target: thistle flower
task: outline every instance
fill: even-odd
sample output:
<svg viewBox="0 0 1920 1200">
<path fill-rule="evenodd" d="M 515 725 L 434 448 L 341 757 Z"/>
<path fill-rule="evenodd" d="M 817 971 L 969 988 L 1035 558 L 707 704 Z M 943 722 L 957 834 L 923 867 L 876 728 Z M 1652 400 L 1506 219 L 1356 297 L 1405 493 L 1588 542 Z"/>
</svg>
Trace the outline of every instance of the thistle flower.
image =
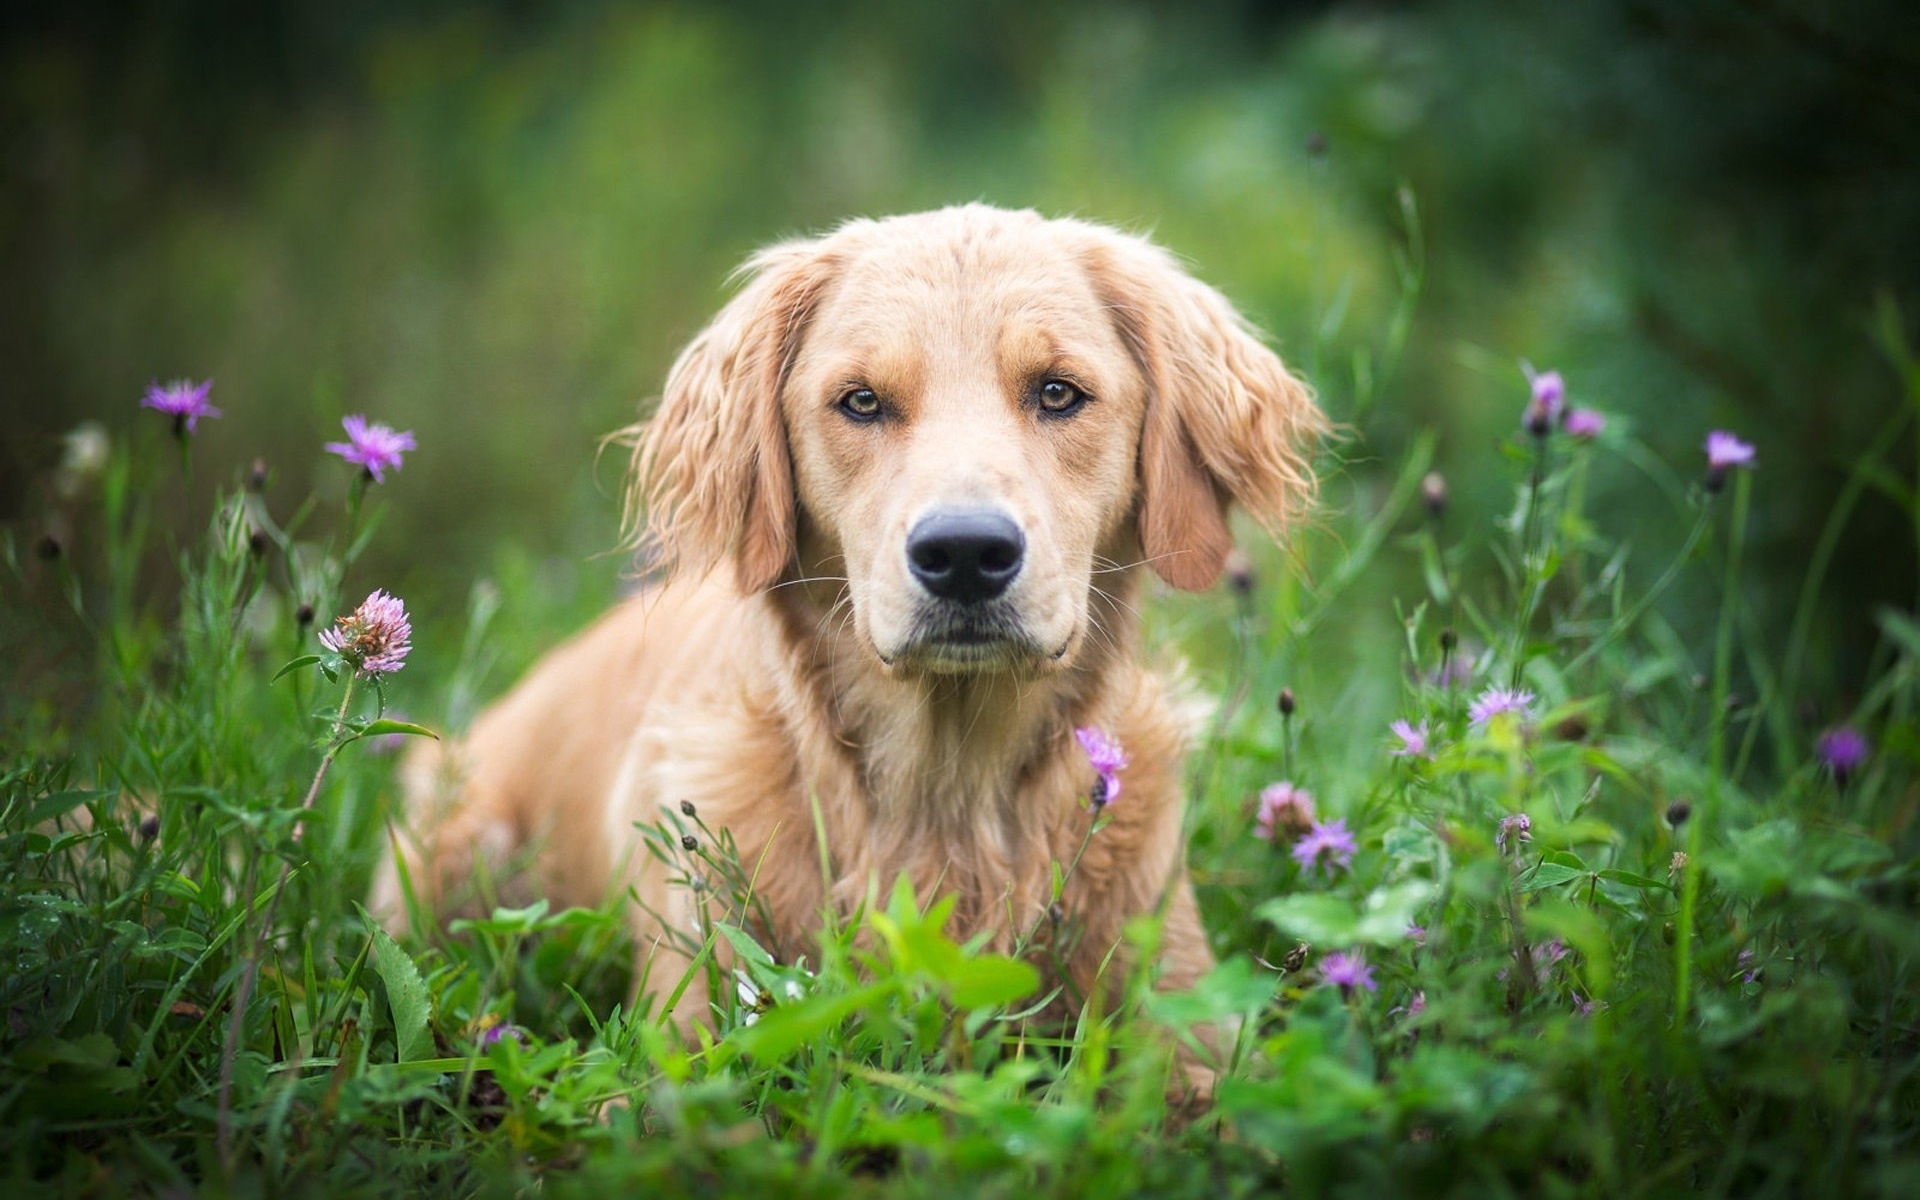
<svg viewBox="0 0 1920 1200">
<path fill-rule="evenodd" d="M 1401 740 L 1401 745 L 1389 751 L 1389 756 L 1397 758 L 1432 758 L 1432 753 L 1429 744 L 1429 725 L 1423 720 L 1417 727 L 1405 720 L 1397 720 L 1391 723 L 1390 730 Z"/>
<path fill-rule="evenodd" d="M 390 674 L 400 670 L 410 650 L 411 625 L 401 600 L 376 589 L 352 614 L 336 619 L 334 628 L 319 633 L 321 642 L 361 673 L 370 676 Z"/>
<path fill-rule="evenodd" d="M 1530 368 L 1526 368 L 1529 379 L 1532 402 L 1544 408 L 1550 417 L 1558 416 L 1564 406 L 1566 390 L 1563 378 L 1558 371 L 1535 372 Z"/>
<path fill-rule="evenodd" d="M 1705 488 L 1710 492 L 1718 492 L 1723 487 L 1728 470 L 1737 467 L 1751 470 L 1756 464 L 1756 448 L 1728 431 L 1711 431 L 1707 437 L 1704 448 L 1709 462 Z"/>
<path fill-rule="evenodd" d="M 1362 988 L 1369 992 L 1378 990 L 1370 968 L 1360 953 L 1350 954 L 1335 952 L 1324 956 L 1320 963 L 1320 974 L 1323 982 L 1339 987 L 1344 995 L 1350 994 L 1355 987 Z"/>
<path fill-rule="evenodd" d="M 1283 781 L 1267 786 L 1259 795 L 1255 835 L 1263 840 L 1274 841 L 1282 834 L 1297 837 L 1308 832 L 1315 824 L 1315 807 L 1311 794 L 1289 782 Z"/>
<path fill-rule="evenodd" d="M 1520 842 L 1532 841 L 1530 831 L 1531 826 L 1530 817 L 1523 812 L 1502 818 L 1496 831 L 1495 842 L 1497 852 L 1504 855 L 1510 843 L 1516 845 Z"/>
<path fill-rule="evenodd" d="M 1531 716 L 1530 707 L 1536 698 L 1533 692 L 1524 690 L 1509 690 L 1489 685 L 1470 706 L 1470 721 L 1473 726 L 1486 726 L 1494 717 L 1504 714 L 1515 714 L 1524 719 Z"/>
<path fill-rule="evenodd" d="M 1850 726 L 1839 726 L 1822 733 L 1816 741 L 1815 752 L 1817 758 L 1833 775 L 1838 782 L 1844 783 L 1853 772 L 1863 765 L 1870 753 L 1869 743 L 1860 731 Z"/>
<path fill-rule="evenodd" d="M 374 483 L 383 482 L 384 471 L 389 468 L 397 470 L 402 466 L 402 453 L 417 449 L 412 431 L 397 432 L 385 424 L 367 422 L 364 416 L 356 414 L 343 418 L 343 426 L 350 441 L 324 443 L 324 450 L 337 454 L 350 463 L 361 466 Z"/>
<path fill-rule="evenodd" d="M 1573 408 L 1566 413 L 1563 422 L 1564 431 L 1574 437 L 1584 440 L 1591 440 L 1599 436 L 1605 429 L 1607 422 L 1605 415 L 1596 410 L 1585 408 Z"/>
<path fill-rule="evenodd" d="M 224 415 L 207 400 L 211 385 L 210 379 L 197 384 L 182 380 L 165 385 L 151 383 L 141 403 L 141 407 L 153 409 L 173 417 L 176 435 L 184 437 L 195 432 L 197 420 L 203 417 L 216 418 Z"/>
<path fill-rule="evenodd" d="M 1324 823 L 1315 822 L 1307 833 L 1292 847 L 1292 854 L 1304 871 L 1325 864 L 1331 874 L 1333 867 L 1348 868 L 1357 849 L 1357 844 L 1342 818 Z"/>
<path fill-rule="evenodd" d="M 1076 729 L 1075 735 L 1097 775 L 1092 791 L 1093 808 L 1101 808 L 1117 799 L 1121 789 L 1119 772 L 1129 765 L 1130 759 L 1120 744 L 1097 728 L 1089 726 Z"/>
</svg>

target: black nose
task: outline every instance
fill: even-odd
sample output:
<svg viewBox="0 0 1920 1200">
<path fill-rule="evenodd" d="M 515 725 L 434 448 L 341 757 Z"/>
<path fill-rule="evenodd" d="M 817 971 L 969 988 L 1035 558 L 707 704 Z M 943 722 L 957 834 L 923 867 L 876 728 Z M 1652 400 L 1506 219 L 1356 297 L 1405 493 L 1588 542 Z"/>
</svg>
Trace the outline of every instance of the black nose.
<svg viewBox="0 0 1920 1200">
<path fill-rule="evenodd" d="M 992 599 L 1002 594 L 1019 573 L 1024 551 L 1024 534 L 1010 518 L 992 510 L 961 510 L 934 513 L 920 519 L 908 534 L 906 550 L 910 571 L 927 591 L 937 597 L 966 605 Z"/>
</svg>

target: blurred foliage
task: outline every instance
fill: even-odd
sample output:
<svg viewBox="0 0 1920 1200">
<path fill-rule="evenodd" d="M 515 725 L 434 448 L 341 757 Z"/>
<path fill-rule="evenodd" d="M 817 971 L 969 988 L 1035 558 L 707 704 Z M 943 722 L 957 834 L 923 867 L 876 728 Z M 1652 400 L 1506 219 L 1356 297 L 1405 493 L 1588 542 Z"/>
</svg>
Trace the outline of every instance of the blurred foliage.
<svg viewBox="0 0 1920 1200">
<path fill-rule="evenodd" d="M 1387 461 L 1437 426 L 1440 468 L 1473 460 L 1517 419 L 1520 356 L 1563 369 L 1577 397 L 1629 415 L 1670 462 L 1684 461 L 1703 427 L 1735 427 L 1758 443 L 1775 503 L 1756 532 L 1760 625 L 1777 630 L 1842 473 L 1899 402 L 1868 331 L 1877 292 L 1911 301 L 1920 272 L 1920 87 L 1910 6 L 1898 0 L 1721 0 L 1521 6 L 1463 0 L 1421 5 L 1199 3 L 1170 9 L 993 0 L 937 5 L 486 3 L 26 5 L 0 17 L 0 344 L 10 383 L 0 394 L 0 516 L 62 522 L 41 481 L 77 420 L 125 413 L 151 378 L 211 377 L 227 416 L 204 434 L 216 459 L 266 458 L 286 492 L 345 487 L 337 471 L 311 476 L 314 448 L 351 411 L 417 430 L 423 450 L 392 485 L 393 521 L 368 564 L 434 617 L 457 613 L 470 578 L 498 571 L 502 545 L 559 564 L 609 549 L 621 462 L 594 450 L 654 394 L 673 355 L 722 301 L 727 273 L 754 245 L 846 218 L 981 198 L 1149 229 L 1241 304 Z M 1837 554 L 1840 586 L 1814 626 L 1814 681 L 1858 689 L 1877 606 L 1907 602 L 1916 568 L 1897 487 L 1873 489 Z M 1425 295 L 1398 373 L 1385 378 L 1378 336 L 1400 294 L 1393 260 L 1406 235 L 1400 189 L 1418 206 L 1426 236 Z M 1596 502 L 1638 526 L 1642 561 L 1659 561 L 1683 532 L 1662 519 L 1671 479 L 1603 483 Z M 1497 481 L 1469 473 L 1453 480 L 1459 510 L 1485 520 L 1507 500 Z M 1711 597 L 1691 584 L 1674 610 L 1685 638 L 1699 643 Z M 582 612 L 613 592 L 619 560 L 604 559 Z"/>
</svg>

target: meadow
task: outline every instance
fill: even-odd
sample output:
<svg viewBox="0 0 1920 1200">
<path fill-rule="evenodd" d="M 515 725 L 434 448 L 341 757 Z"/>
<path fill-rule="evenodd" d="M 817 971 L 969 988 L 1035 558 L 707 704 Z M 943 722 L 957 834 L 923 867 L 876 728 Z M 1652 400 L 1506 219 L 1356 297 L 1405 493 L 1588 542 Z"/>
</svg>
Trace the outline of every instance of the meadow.
<svg viewBox="0 0 1920 1200">
<path fill-rule="evenodd" d="M 1347 8 L 1249 33 L 1226 4 L 1203 30 L 1044 5 L 1016 16 L 965 4 L 917 29 L 800 33 L 772 6 L 580 8 L 534 32 L 483 8 L 312 45 L 362 74 L 260 134 L 236 64 L 201 97 L 52 48 L 5 49 L 4 96 L 31 95 L 45 128 L 43 174 L 0 200 L 0 258 L 37 285 L 0 337 L 45 404 L 2 398 L 10 506 L 0 527 L 0 1006 L 0 1175 L 16 1195 L 1037 1195 L 1908 1196 L 1920 1189 L 1920 725 L 1920 370 L 1896 224 L 1824 219 L 1818 243 L 1787 237 L 1857 195 L 1764 187 L 1687 89 L 1685 38 L 1647 47 L 1595 13 L 1519 20 L 1462 2 L 1403 17 Z M 693 803 L 644 836 L 710 899 L 708 936 L 745 965 L 718 986 L 712 1037 L 686 1046 L 629 998 L 622 914 L 533 904 L 394 941 L 361 909 L 397 797 L 393 768 L 408 738 L 454 734 L 536 656 L 634 584 L 617 544 L 618 466 L 595 439 L 633 417 L 746 248 L 800 227 L 981 196 L 1154 229 L 1266 328 L 1340 427 L 1321 455 L 1322 507 L 1280 547 L 1243 528 L 1244 558 L 1210 594 L 1149 593 L 1146 642 L 1212 703 L 1189 764 L 1188 862 L 1220 967 L 1191 992 L 1159 993 L 1143 969 L 1061 1027 L 1033 965 L 948 939 L 941 901 L 878 880 L 859 911 L 824 915 L 817 953 L 778 962 L 753 943 L 746 869 Z M 1538 94 L 1564 119 L 1631 66 L 1667 157 L 1595 150 L 1498 116 Z M 1169 1099 L 1174 1062 L 1200 1025 L 1238 1027 L 1209 1103 Z M 1762 110 L 1787 112 L 1793 76 L 1737 36 Z M 413 435 L 372 450 L 346 415 Z M 1056 61 L 1021 52 L 1037 30 L 1067 33 Z M 123 139 L 210 168 L 169 174 Z M 1736 219 L 1710 189 L 1722 177 L 1749 187 Z M 877 49 L 865 73 L 842 72 L 848 40 Z M 351 621 L 389 643 L 373 671 Z M 1879 229 L 1873 275 L 1849 247 Z M 786 186 L 742 187 L 771 162 Z M 1899 124 L 1897 96 L 1862 120 Z"/>
</svg>

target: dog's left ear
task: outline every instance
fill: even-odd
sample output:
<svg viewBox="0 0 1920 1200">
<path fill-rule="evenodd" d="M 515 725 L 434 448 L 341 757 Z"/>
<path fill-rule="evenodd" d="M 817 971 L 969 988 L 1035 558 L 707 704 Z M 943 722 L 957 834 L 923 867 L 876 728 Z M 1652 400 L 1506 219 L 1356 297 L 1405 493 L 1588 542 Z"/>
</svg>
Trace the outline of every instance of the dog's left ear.
<svg viewBox="0 0 1920 1200">
<path fill-rule="evenodd" d="M 778 244 L 756 254 L 740 271 L 749 281 L 683 352 L 671 370 L 658 409 L 637 433 L 628 498 L 629 525 L 645 524 L 640 536 L 670 572 L 703 572 L 731 559 L 737 584 L 744 593 L 770 588 L 788 568 L 794 554 L 796 506 L 790 453 L 779 400 L 808 319 L 834 273 L 836 261 L 817 240 Z"/>
<path fill-rule="evenodd" d="M 1311 502 L 1316 486 L 1309 455 L 1327 426 L 1310 393 L 1219 293 L 1194 279 L 1165 251 L 1139 238 L 1100 229 L 1088 253 L 1088 272 L 1147 377 L 1149 395 L 1139 454 L 1138 532 L 1147 561 L 1170 585 L 1186 590 L 1202 590 L 1216 581 L 1233 546 L 1227 515 L 1229 503 L 1237 501 L 1268 531 L 1278 537 Z"/>
</svg>

